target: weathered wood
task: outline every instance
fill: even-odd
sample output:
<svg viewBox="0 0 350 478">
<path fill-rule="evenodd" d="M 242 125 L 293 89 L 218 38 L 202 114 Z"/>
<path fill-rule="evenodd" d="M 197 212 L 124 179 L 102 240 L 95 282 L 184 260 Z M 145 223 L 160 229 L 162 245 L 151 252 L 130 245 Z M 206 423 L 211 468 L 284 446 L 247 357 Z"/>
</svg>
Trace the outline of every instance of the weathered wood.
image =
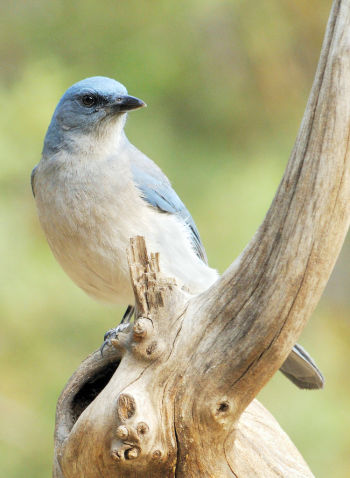
<svg viewBox="0 0 350 478">
<path fill-rule="evenodd" d="M 190 441 L 199 433 L 205 433 L 212 437 L 210 448 L 201 451 L 206 458 L 197 462 L 195 471 L 187 469 L 188 458 L 180 456 L 177 434 L 187 434 L 182 412 L 181 403 L 191 399 L 196 406 L 196 396 L 187 393 L 180 384 L 187 374 L 186 368 L 191 368 L 191 348 L 183 347 L 183 341 L 188 342 L 196 328 L 193 317 L 187 316 L 188 296 L 178 288 L 172 279 L 163 278 L 160 273 L 157 257 L 152 255 L 148 258 L 143 238 L 132 238 L 129 254 L 130 266 L 138 312 L 142 311 L 142 315 L 129 330 L 120 334 L 114 342 L 115 351 L 108 349 L 108 355 L 102 358 L 99 351 L 89 357 L 80 367 L 68 384 L 58 403 L 56 423 L 56 446 L 57 456 L 55 478 L 108 476 L 113 477 L 167 477 L 180 476 L 253 476 L 258 463 L 260 476 L 280 476 L 278 470 L 288 470 L 288 476 L 309 477 L 313 476 L 297 450 L 270 414 L 255 400 L 249 405 L 240 418 L 236 415 L 231 396 L 212 394 L 207 396 L 205 419 L 185 438 Z M 207 473 L 203 463 L 214 456 L 215 471 Z M 185 320 L 191 321 L 186 325 L 192 329 L 184 333 Z M 207 361 L 210 357 L 204 356 L 203 363 L 208 368 Z M 217 459 L 221 453 L 225 457 L 220 463 Z M 180 465 L 184 468 L 182 472 L 175 471 Z M 203 384 L 208 380 L 203 373 Z M 202 395 L 199 390 L 196 394 L 198 398 Z M 177 411 L 174 402 L 178 402 Z"/>
<path fill-rule="evenodd" d="M 299 134 L 280 186 L 263 223 L 245 250 L 214 286 L 199 296 L 191 297 L 177 286 L 172 278 L 162 278 L 157 255 L 148 255 L 142 238 L 133 238 L 128 255 L 136 305 L 136 323 L 118 336 L 114 343 L 116 350 L 103 365 L 96 354 L 81 366 L 63 393 L 57 408 L 54 477 L 59 478 L 126 477 L 281 477 L 308 477 L 312 474 L 292 443 L 265 409 L 253 399 L 285 360 L 316 304 L 331 272 L 349 225 L 350 215 L 350 157 L 348 147 L 350 121 L 350 0 L 336 0 L 333 5 L 314 83 Z M 86 384 L 86 373 L 90 374 L 90 384 Z"/>
</svg>

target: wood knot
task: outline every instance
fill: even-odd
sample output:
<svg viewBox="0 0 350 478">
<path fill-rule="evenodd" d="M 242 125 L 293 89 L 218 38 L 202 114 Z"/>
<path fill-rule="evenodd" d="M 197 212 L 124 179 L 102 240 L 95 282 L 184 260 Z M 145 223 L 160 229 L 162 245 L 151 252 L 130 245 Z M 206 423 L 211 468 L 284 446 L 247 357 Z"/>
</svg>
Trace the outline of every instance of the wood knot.
<svg viewBox="0 0 350 478">
<path fill-rule="evenodd" d="M 149 426 L 144 422 L 139 422 L 137 426 L 137 434 L 140 436 L 144 436 L 149 430 Z"/>
<path fill-rule="evenodd" d="M 227 420 L 230 415 L 233 411 L 233 403 L 225 397 L 223 397 L 215 403 L 212 408 L 212 416 L 215 420 L 217 422 L 222 424 L 223 425 L 227 423 Z"/>
<path fill-rule="evenodd" d="M 161 459 L 162 453 L 159 449 L 157 450 L 155 450 L 152 454 L 152 460 L 157 461 Z"/>
<path fill-rule="evenodd" d="M 133 336 L 134 340 L 140 341 L 142 339 L 146 337 L 150 332 L 152 328 L 152 323 L 149 319 L 141 317 L 135 323 L 133 327 Z"/>
<path fill-rule="evenodd" d="M 118 415 L 121 421 L 126 421 L 126 420 L 131 418 L 135 413 L 136 409 L 136 404 L 135 400 L 131 395 L 125 394 L 121 394 L 118 398 L 117 405 L 117 409 Z"/>
<path fill-rule="evenodd" d="M 122 425 L 117 428 L 116 433 L 117 438 L 119 438 L 121 440 L 126 440 L 124 439 L 128 438 L 129 433 L 127 427 L 123 425 Z"/>
<path fill-rule="evenodd" d="M 117 449 L 112 449 L 111 452 L 111 458 L 115 461 L 119 461 L 121 460 L 123 456 L 123 452 L 121 450 Z"/>
<path fill-rule="evenodd" d="M 139 456 L 141 451 L 138 447 L 134 447 L 129 445 L 125 446 L 120 447 L 122 448 L 114 448 L 112 449 L 110 454 L 111 458 L 115 461 L 120 461 L 124 459 L 127 460 L 131 460 L 135 459 Z"/>
<path fill-rule="evenodd" d="M 155 351 L 157 348 L 157 343 L 158 342 L 154 341 L 152 342 L 147 346 L 146 350 L 146 354 L 148 355 L 152 355 Z"/>
<path fill-rule="evenodd" d="M 140 449 L 135 447 L 128 449 L 124 451 L 125 459 L 127 460 L 131 460 L 135 459 L 139 456 L 140 452 Z"/>
</svg>

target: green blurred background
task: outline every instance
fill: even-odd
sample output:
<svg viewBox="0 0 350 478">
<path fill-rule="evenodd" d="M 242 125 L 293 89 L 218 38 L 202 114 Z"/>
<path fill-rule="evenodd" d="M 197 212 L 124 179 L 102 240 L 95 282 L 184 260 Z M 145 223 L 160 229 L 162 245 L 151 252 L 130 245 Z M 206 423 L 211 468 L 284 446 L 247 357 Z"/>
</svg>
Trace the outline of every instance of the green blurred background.
<svg viewBox="0 0 350 478">
<path fill-rule="evenodd" d="M 127 85 L 129 92 L 145 100 L 150 107 L 130 115 L 127 132 L 131 141 L 157 162 L 168 175 L 197 222 L 211 265 L 223 271 L 242 250 L 262 220 L 278 185 L 295 138 L 313 79 L 331 2 L 327 0 L 236 0 L 118 1 L 96 0 L 58 1 L 28 0 L 2 1 L 0 39 L 1 70 L 0 89 L 0 133 L 1 155 L 0 171 L 1 269 L 0 301 L 1 321 L 0 348 L 1 359 L 0 418 L 0 475 L 5 477 L 42 478 L 50 476 L 52 459 L 54 416 L 56 400 L 66 380 L 85 356 L 100 345 L 104 331 L 118 322 L 122 310 L 96 303 L 86 296 L 66 277 L 52 256 L 39 226 L 29 184 L 30 169 L 39 161 L 44 134 L 57 101 L 67 87 L 84 77 L 96 75 L 112 76 Z M 345 478 L 350 476 L 350 420 L 349 407 L 350 385 L 347 361 L 350 357 L 350 277 L 349 272 L 350 248 L 350 243 L 344 248 L 327 289 L 300 341 L 317 360 L 327 379 L 326 389 L 321 392 L 301 392 L 278 373 L 260 395 L 261 400 L 274 414 L 300 450 L 317 477 Z"/>
</svg>

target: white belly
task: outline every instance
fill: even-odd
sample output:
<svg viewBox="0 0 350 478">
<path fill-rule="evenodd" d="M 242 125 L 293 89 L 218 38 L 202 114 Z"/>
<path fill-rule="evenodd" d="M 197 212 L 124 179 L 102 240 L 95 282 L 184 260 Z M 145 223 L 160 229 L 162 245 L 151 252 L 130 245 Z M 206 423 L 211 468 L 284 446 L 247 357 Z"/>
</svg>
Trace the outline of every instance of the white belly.
<svg viewBox="0 0 350 478">
<path fill-rule="evenodd" d="M 66 272 L 78 286 L 94 298 L 113 303 L 134 303 L 133 294 L 130 282 L 126 253 L 130 238 L 140 234 L 145 237 L 149 251 L 160 252 L 161 267 L 165 274 L 176 278 L 181 284 L 185 284 L 192 293 L 198 293 L 210 286 L 217 279 L 217 273 L 204 264 L 194 253 L 190 241 L 186 236 L 187 230 L 175 216 L 161 213 L 147 205 L 131 182 L 131 177 L 127 162 L 98 161 L 88 163 L 84 160 L 77 164 L 77 159 L 70 165 L 65 161 L 40 163 L 35 178 L 35 195 L 40 221 L 50 246 L 56 258 Z"/>
</svg>

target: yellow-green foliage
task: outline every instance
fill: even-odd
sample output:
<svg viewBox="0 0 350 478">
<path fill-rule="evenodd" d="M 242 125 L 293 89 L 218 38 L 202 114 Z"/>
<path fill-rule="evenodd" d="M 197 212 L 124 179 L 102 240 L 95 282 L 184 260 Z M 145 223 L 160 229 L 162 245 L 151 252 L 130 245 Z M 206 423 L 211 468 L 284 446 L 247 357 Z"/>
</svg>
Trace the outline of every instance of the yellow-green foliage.
<svg viewBox="0 0 350 478">
<path fill-rule="evenodd" d="M 64 274 L 54 260 L 39 227 L 29 181 L 30 171 L 40 158 L 43 136 L 58 98 L 70 84 L 84 77 L 100 74 L 114 77 L 127 85 L 130 92 L 148 102 L 148 109 L 131 114 L 127 128 L 130 139 L 161 166 L 194 216 L 206 247 L 211 265 L 223 271 L 241 251 L 263 218 L 277 187 L 294 140 L 314 74 L 330 3 L 326 0 L 272 0 L 254 1 L 186 0 L 156 2 L 91 0 L 36 2 L 18 0 L 1 4 L 0 54 L 3 67 L 0 82 L 0 225 L 0 282 L 0 354 L 1 372 L 0 405 L 0 475 L 16 478 L 47 478 L 51 469 L 55 402 L 66 380 L 85 356 L 100 345 L 104 332 L 119 321 L 122 310 L 96 303 L 82 293 Z M 346 478 L 350 472 L 350 429 L 348 361 L 350 357 L 349 300 L 350 279 L 348 269 L 349 255 L 344 254 L 335 273 L 333 281 L 301 340 L 318 362 L 327 378 L 324 392 L 301 392 L 277 374 L 261 394 L 261 399 L 276 416 L 304 455 L 317 477 Z"/>
</svg>

